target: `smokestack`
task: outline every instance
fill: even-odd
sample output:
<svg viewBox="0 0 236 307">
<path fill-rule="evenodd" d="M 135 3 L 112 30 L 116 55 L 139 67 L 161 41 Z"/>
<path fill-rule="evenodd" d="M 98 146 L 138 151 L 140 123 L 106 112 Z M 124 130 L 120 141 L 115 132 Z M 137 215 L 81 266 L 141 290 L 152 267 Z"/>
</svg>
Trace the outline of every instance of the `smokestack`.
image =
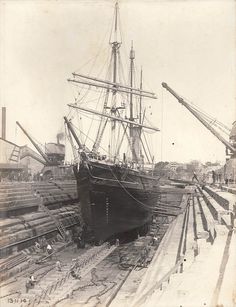
<svg viewBox="0 0 236 307">
<path fill-rule="evenodd" d="M 60 141 L 64 139 L 64 133 L 62 132 L 60 133 L 58 133 L 57 136 L 57 144 L 60 144 Z"/>
<path fill-rule="evenodd" d="M 2 137 L 5 141 L 6 137 L 6 107 L 2 107 Z"/>
</svg>

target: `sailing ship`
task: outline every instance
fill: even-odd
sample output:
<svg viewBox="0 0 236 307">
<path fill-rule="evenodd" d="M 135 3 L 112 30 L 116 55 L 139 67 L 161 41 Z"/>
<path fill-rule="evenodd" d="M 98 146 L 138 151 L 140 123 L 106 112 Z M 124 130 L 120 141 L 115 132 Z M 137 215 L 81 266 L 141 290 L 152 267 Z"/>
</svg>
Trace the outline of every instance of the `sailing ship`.
<svg viewBox="0 0 236 307">
<path fill-rule="evenodd" d="M 134 77 L 135 68 L 134 63 L 135 53 L 132 45 L 129 57 L 129 82 L 125 84 L 120 81 L 118 70 L 120 62 L 120 49 L 122 41 L 119 31 L 119 8 L 116 2 L 111 35 L 109 43 L 111 47 L 111 55 L 108 75 L 111 79 L 103 79 L 73 72 L 73 77 L 67 81 L 78 85 L 87 86 L 88 90 L 94 89 L 103 91 L 104 99 L 100 109 L 85 107 L 86 100 L 68 105 L 72 108 L 78 110 L 79 114 L 90 114 L 100 120 L 93 146 L 89 149 L 78 136 L 71 121 L 64 117 L 72 141 L 72 135 L 77 144 L 80 160 L 74 167 L 74 173 L 76 177 L 82 215 L 86 225 L 93 230 L 96 241 L 103 241 L 109 238 L 118 238 L 121 233 L 126 233 L 133 230 L 146 233 L 152 218 L 154 208 L 160 195 L 158 179 L 153 174 L 154 161 L 146 141 L 145 131 L 157 132 L 158 128 L 146 123 L 145 109 L 143 105 L 143 99 L 158 99 L 154 93 L 144 90 L 142 84 L 142 71 L 141 69 L 140 86 L 136 88 Z M 110 138 L 107 153 L 101 154 L 102 142 L 107 140 L 104 132 L 109 128 Z M 121 155 L 122 148 L 127 149 Z"/>
</svg>

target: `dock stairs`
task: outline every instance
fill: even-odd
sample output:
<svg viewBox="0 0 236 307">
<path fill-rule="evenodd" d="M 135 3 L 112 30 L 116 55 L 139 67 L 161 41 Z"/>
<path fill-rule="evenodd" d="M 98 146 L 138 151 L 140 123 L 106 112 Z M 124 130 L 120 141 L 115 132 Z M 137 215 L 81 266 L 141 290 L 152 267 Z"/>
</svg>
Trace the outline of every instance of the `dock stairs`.
<svg viewBox="0 0 236 307">
<path fill-rule="evenodd" d="M 179 306 L 183 307 L 208 306 L 236 306 L 236 278 L 235 274 L 236 268 L 236 247 L 235 214 L 236 195 L 230 195 L 222 193 L 218 194 L 218 191 L 212 187 L 203 187 L 197 186 L 192 188 L 194 189 L 194 194 L 190 195 L 189 202 L 184 212 L 180 213 L 172 223 L 165 234 L 157 251 L 139 286 L 134 299 L 126 304 L 135 307 L 143 306 L 148 307 Z"/>
</svg>

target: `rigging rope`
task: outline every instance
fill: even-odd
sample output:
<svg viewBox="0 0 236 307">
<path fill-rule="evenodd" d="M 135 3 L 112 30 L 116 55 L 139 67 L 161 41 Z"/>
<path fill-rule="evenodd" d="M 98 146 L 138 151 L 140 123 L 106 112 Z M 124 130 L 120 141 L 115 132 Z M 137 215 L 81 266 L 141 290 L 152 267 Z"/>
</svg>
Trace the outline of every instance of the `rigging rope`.
<svg viewBox="0 0 236 307">
<path fill-rule="evenodd" d="M 198 106 L 188 99 L 183 96 L 181 96 L 193 109 L 194 107 L 194 110 L 198 112 L 204 116 L 210 120 L 208 121 L 214 121 L 219 124 L 219 125 L 225 129 L 230 132 L 230 128 L 228 127 L 224 124 L 218 120 L 207 113 Z"/>
<path fill-rule="evenodd" d="M 155 208 L 149 208 L 151 207 L 147 205 L 132 195 L 121 182 L 117 177 L 115 173 L 113 171 L 111 167 L 107 164 L 107 165 L 109 168 L 112 174 L 115 179 L 116 183 L 117 181 L 118 183 L 126 193 L 140 205 L 144 208 L 147 209 L 149 210 L 147 211 L 150 211 Z M 88 170 L 90 174 L 91 177 L 95 178 L 97 177 L 94 177 L 91 173 L 89 167 Z M 157 181 L 161 178 L 153 178 L 153 180 Z M 161 193 L 159 192 L 155 192 L 159 194 Z M 103 179 L 105 178 L 100 178 Z"/>
<path fill-rule="evenodd" d="M 164 109 L 164 95 L 163 97 L 164 90 L 162 86 L 161 93 L 161 161 L 163 161 L 163 140 L 164 134 L 163 125 Z"/>
</svg>

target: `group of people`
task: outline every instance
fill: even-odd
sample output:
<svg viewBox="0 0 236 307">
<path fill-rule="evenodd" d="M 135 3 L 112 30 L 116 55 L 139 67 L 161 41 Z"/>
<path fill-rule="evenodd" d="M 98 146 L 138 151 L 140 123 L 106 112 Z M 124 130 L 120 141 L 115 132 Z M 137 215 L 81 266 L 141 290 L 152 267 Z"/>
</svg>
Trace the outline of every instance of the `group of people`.
<svg viewBox="0 0 236 307">
<path fill-rule="evenodd" d="M 223 174 L 222 173 L 218 173 L 217 171 L 212 170 L 211 173 L 211 178 L 210 177 L 209 181 L 211 180 L 212 184 L 219 183 L 223 183 L 223 180 L 225 184 L 227 184 L 233 181 L 231 180 L 225 176 L 225 178 L 223 178 Z M 199 183 L 199 180 L 197 176 L 196 172 L 193 172 L 192 182 L 194 182 L 195 181 Z M 206 179 L 206 174 L 201 181 L 203 181 L 203 183 Z M 230 175 L 230 179 L 232 176 L 233 175 Z"/>
<path fill-rule="evenodd" d="M 0 172 L 0 181 L 7 182 L 22 181 L 26 182 L 37 181 L 42 181 L 44 180 L 43 175 L 43 173 L 38 172 L 32 175 L 29 171 L 25 170 L 7 170 L 9 171 L 4 171 Z"/>
<path fill-rule="evenodd" d="M 0 183 L 1 181 L 5 182 L 22 181 L 32 181 L 32 177 L 31 173 L 30 173 L 25 170 L 6 170 L 8 171 L 4 171 L 0 172 Z"/>
<path fill-rule="evenodd" d="M 45 237 L 42 237 L 40 240 L 40 242 L 35 241 L 35 251 L 38 253 L 42 252 L 46 252 L 48 256 L 52 254 L 53 253 L 53 249 L 52 245 L 48 243 Z"/>
<path fill-rule="evenodd" d="M 49 256 L 53 254 L 53 248 L 51 244 L 47 242 L 46 238 L 43 236 L 40 240 L 40 242 L 36 241 L 35 244 L 35 251 L 38 253 L 42 252 Z M 26 293 L 28 293 L 29 289 L 35 288 L 34 287 L 37 281 L 34 275 L 32 274 L 31 276 L 30 274 L 26 280 L 25 286 L 26 288 Z M 55 264 L 55 267 L 58 272 L 62 272 L 62 265 L 60 261 L 58 259 Z"/>
</svg>

